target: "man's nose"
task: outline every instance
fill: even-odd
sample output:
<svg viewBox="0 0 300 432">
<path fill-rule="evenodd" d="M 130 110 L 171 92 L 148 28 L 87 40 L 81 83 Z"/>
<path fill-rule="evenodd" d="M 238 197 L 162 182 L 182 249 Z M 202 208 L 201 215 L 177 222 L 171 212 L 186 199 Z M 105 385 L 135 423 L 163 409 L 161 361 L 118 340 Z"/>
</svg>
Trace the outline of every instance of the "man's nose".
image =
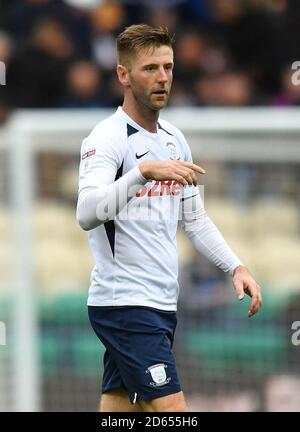
<svg viewBox="0 0 300 432">
<path fill-rule="evenodd" d="M 166 72 L 164 68 L 160 68 L 158 74 L 158 81 L 161 82 L 166 82 L 168 81 L 168 77 Z"/>
</svg>

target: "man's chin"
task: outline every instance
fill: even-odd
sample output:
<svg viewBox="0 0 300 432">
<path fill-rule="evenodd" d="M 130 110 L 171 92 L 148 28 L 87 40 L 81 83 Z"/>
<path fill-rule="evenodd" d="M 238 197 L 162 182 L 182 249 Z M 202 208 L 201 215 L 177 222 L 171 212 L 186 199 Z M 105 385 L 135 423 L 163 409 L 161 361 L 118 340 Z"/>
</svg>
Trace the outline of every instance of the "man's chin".
<svg viewBox="0 0 300 432">
<path fill-rule="evenodd" d="M 166 107 L 166 106 L 168 102 L 168 100 L 166 99 L 164 100 L 159 100 L 153 101 L 152 100 L 151 105 L 154 110 L 160 110 Z"/>
</svg>

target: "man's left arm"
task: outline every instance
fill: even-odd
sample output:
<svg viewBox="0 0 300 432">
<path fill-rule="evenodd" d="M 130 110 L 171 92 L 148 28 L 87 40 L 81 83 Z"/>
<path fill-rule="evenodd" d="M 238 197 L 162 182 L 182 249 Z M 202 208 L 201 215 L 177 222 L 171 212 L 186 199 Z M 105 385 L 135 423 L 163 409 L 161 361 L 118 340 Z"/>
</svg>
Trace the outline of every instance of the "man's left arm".
<svg viewBox="0 0 300 432">
<path fill-rule="evenodd" d="M 218 229 L 206 213 L 198 188 L 191 186 L 192 190 L 182 198 L 181 204 L 180 221 L 181 225 L 187 236 L 192 242 L 198 251 L 204 255 L 211 261 L 225 272 L 230 272 L 233 278 L 233 283 L 238 299 L 243 300 L 245 293 L 251 297 L 251 304 L 247 315 L 251 317 L 258 311 L 262 304 L 261 289 L 249 272 L 229 246 Z M 189 186 L 184 187 L 189 189 Z"/>
</svg>

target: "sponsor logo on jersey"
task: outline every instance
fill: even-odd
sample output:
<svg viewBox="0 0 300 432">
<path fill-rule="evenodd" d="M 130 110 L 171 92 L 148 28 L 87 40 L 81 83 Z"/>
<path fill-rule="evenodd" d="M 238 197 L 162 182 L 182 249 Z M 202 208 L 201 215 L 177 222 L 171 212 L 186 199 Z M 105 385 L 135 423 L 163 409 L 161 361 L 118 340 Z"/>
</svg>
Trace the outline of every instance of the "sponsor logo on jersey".
<svg viewBox="0 0 300 432">
<path fill-rule="evenodd" d="M 172 180 L 166 180 L 162 181 L 158 180 L 154 181 L 154 180 L 147 183 L 151 187 L 147 187 L 147 185 L 144 185 L 136 192 L 135 197 L 139 198 L 147 195 L 148 197 L 152 197 L 168 195 L 172 195 L 177 196 L 181 194 L 181 191 L 182 185 L 177 182 L 178 181 Z"/>
<path fill-rule="evenodd" d="M 156 364 L 149 367 L 146 371 L 146 373 L 150 373 L 153 381 L 150 382 L 150 385 L 154 387 L 162 386 L 169 383 L 171 379 L 169 376 L 167 379 L 166 371 L 167 365 L 163 363 L 159 363 L 161 364 Z"/>
</svg>

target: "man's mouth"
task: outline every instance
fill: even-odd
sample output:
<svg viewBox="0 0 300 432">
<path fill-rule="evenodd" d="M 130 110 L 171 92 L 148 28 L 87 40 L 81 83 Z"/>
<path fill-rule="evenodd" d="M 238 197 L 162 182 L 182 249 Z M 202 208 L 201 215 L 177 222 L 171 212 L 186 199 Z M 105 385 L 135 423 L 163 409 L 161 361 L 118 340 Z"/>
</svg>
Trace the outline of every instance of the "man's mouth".
<svg viewBox="0 0 300 432">
<path fill-rule="evenodd" d="M 153 94 L 162 95 L 168 94 L 167 93 L 167 91 L 165 90 L 158 90 L 154 92 L 153 93 Z"/>
</svg>

